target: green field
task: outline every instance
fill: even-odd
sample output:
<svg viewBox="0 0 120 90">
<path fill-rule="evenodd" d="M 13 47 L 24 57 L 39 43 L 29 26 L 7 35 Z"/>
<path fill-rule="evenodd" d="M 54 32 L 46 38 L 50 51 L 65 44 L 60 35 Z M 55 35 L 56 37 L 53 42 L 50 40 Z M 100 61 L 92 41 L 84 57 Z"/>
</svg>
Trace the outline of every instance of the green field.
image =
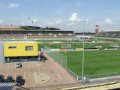
<svg viewBox="0 0 120 90">
<path fill-rule="evenodd" d="M 119 50 L 104 50 L 105 48 L 109 49 L 115 46 L 116 45 L 120 45 L 120 43 L 119 42 L 115 43 L 111 42 L 112 43 L 108 42 L 104 42 L 104 41 L 102 42 L 85 42 L 84 47 L 86 48 L 84 49 L 91 48 L 96 48 L 96 46 L 102 46 L 99 51 L 85 51 L 85 58 L 84 75 L 88 77 L 93 78 L 109 76 L 117 75 L 119 74 L 120 76 L 120 48 L 117 49 Z M 74 74 L 76 77 L 76 75 L 80 76 L 82 75 L 81 71 L 82 73 L 82 58 L 83 52 L 81 51 L 71 51 L 67 52 L 63 52 L 61 56 L 60 52 L 49 52 L 49 54 L 53 59 L 64 67 L 66 68 L 66 64 L 68 69 L 69 68 Z M 71 46 L 69 47 L 74 49 L 77 48 L 81 48 L 83 47 L 83 43 L 81 42 L 74 42 L 76 43 L 71 42 L 67 43 L 69 42 L 65 42 L 63 43 L 54 44 L 50 43 L 45 43 L 42 45 L 43 49 L 45 45 L 46 46 L 50 48 L 62 48 L 66 46 Z M 67 56 L 67 59 L 66 58 L 65 56 Z M 66 62 L 66 60 L 67 61 L 67 65 Z"/>
<path fill-rule="evenodd" d="M 51 48 L 82 48 L 83 46 L 83 44 L 81 43 L 60 43 L 62 44 L 59 43 L 57 44 L 43 44 L 42 47 L 47 46 Z M 85 43 L 85 48 L 96 48 L 96 46 L 102 46 L 102 48 L 106 48 L 110 47 L 110 43 Z"/>
<path fill-rule="evenodd" d="M 120 73 L 120 52 L 119 50 L 113 51 L 113 50 L 111 51 L 85 51 L 85 75 L 91 75 L 102 74 L 100 75 L 105 74 Z M 82 58 L 82 52 L 69 52 L 65 53 L 62 53 L 67 56 L 68 56 L 67 65 L 67 67 L 73 71 L 75 73 L 80 76 L 81 76 Z"/>
</svg>

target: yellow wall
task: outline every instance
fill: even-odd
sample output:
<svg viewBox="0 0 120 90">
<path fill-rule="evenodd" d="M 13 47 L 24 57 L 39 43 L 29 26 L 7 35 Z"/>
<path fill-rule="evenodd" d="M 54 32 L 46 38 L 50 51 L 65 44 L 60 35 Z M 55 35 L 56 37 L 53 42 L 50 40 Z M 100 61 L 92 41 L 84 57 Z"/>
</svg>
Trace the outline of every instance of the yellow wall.
<svg viewBox="0 0 120 90">
<path fill-rule="evenodd" d="M 38 56 L 38 43 L 36 42 L 6 42 L 4 45 L 4 56 L 6 57 L 10 57 L 23 56 Z M 25 46 L 33 46 L 33 51 L 27 51 L 25 50 Z M 16 48 L 11 48 L 13 49 L 8 48 L 11 46 L 16 46 Z"/>
</svg>

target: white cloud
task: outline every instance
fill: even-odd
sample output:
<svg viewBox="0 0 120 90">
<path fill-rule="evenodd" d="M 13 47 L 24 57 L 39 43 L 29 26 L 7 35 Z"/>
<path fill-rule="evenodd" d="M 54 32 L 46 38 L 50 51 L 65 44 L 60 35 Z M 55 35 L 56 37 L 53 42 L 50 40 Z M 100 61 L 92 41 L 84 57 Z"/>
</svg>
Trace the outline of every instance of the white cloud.
<svg viewBox="0 0 120 90">
<path fill-rule="evenodd" d="M 69 26 L 75 25 L 75 22 L 72 22 L 70 23 L 66 25 Z"/>
<path fill-rule="evenodd" d="M 112 22 L 110 18 L 108 18 L 104 20 L 104 23 L 108 24 L 112 24 Z"/>
<path fill-rule="evenodd" d="M 60 20 L 55 20 L 57 21 L 49 22 L 48 21 L 48 25 L 56 25 L 62 23 L 62 21 Z"/>
<path fill-rule="evenodd" d="M 54 23 L 52 22 L 48 22 L 48 25 L 54 25 Z"/>
<path fill-rule="evenodd" d="M 0 19 L 0 23 L 3 23 L 5 21 L 1 20 Z"/>
<path fill-rule="evenodd" d="M 16 8 L 20 5 L 16 3 L 12 3 L 7 6 L 10 8 Z"/>
<path fill-rule="evenodd" d="M 85 18 L 86 19 L 81 19 L 80 22 L 88 22 L 89 20 Z"/>
<path fill-rule="evenodd" d="M 33 19 L 32 22 L 35 23 L 37 22 L 37 19 Z"/>
<path fill-rule="evenodd" d="M 61 20 L 57 20 L 56 22 L 55 20 L 55 24 L 59 24 L 63 22 Z"/>
<path fill-rule="evenodd" d="M 77 13 L 73 13 L 69 19 L 69 21 L 76 22 L 80 21 L 79 17 Z"/>
</svg>

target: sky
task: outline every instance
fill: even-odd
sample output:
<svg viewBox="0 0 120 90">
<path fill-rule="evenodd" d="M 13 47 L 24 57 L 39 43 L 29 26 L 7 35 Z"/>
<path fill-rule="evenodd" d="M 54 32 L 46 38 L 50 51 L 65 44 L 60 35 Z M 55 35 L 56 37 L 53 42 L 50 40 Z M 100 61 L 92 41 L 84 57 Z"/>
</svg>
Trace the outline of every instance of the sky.
<svg viewBox="0 0 120 90">
<path fill-rule="evenodd" d="M 94 32 L 95 28 L 96 23 L 97 24 L 100 26 L 100 30 L 102 31 L 112 29 L 120 29 L 120 0 L 0 0 L 0 24 L 1 26 L 6 25 L 12 25 L 16 26 L 21 25 L 30 25 L 46 27 L 46 26 L 53 27 L 57 27 L 63 30 L 72 30 L 76 32 L 80 32 L 85 31 Z"/>
</svg>

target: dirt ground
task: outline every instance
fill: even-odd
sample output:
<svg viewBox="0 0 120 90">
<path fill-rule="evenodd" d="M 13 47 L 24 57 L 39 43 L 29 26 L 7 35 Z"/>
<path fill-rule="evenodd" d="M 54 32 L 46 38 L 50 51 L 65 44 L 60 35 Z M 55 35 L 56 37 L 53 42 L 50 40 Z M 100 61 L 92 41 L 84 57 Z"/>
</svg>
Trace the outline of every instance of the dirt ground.
<svg viewBox="0 0 120 90">
<path fill-rule="evenodd" d="M 16 77 L 16 76 L 20 75 L 23 76 L 24 80 L 25 78 L 25 83 L 24 87 L 37 87 L 41 86 L 54 85 L 63 84 L 74 83 L 78 82 L 72 77 L 70 76 L 72 75 L 70 75 L 60 66 L 52 60 L 50 59 L 49 59 L 44 62 L 40 61 L 42 62 L 33 61 L 35 62 L 22 62 L 22 68 L 16 68 L 16 63 L 2 64 L 0 64 L 0 75 L 4 75 L 5 79 L 8 76 L 13 76 L 14 80 Z M 35 82 L 34 72 L 35 73 L 40 73 L 38 72 L 44 73 L 50 76 L 51 77 L 49 81 L 46 82 L 41 84 L 40 82 L 40 84 Z"/>
</svg>

